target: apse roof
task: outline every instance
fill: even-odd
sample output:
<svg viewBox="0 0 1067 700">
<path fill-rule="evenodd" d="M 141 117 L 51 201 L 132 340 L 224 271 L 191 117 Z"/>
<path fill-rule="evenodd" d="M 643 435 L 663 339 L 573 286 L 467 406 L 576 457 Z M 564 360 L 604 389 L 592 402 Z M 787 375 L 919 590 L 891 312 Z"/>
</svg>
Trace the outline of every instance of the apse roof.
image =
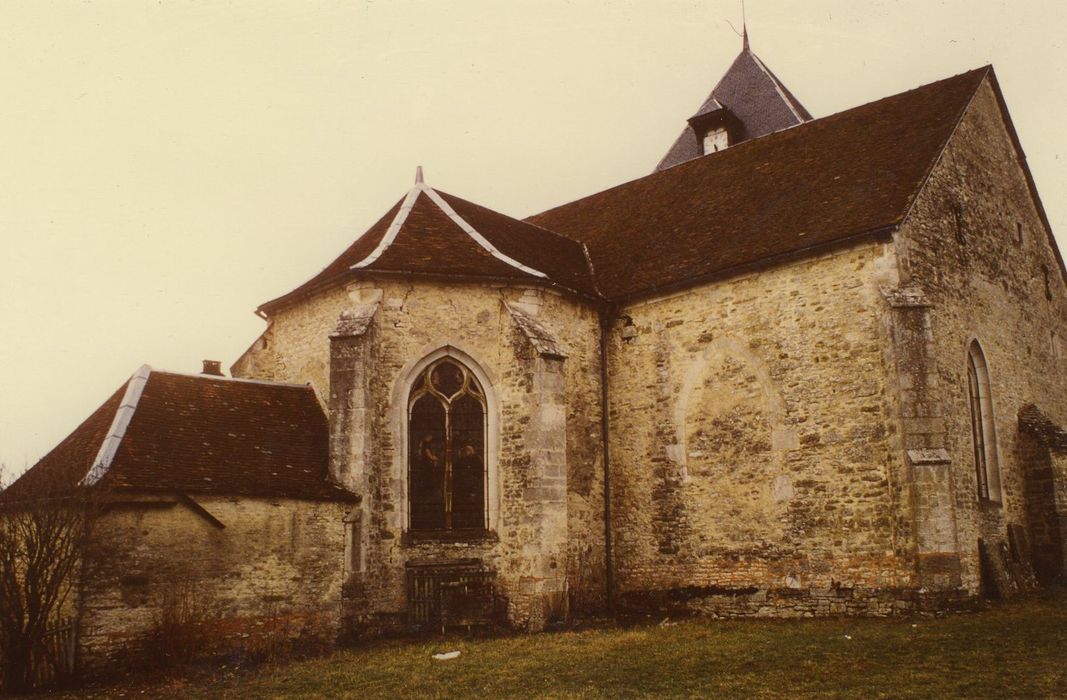
<svg viewBox="0 0 1067 700">
<path fill-rule="evenodd" d="M 553 284 L 589 297 L 597 295 L 587 254 L 581 243 L 430 187 L 423 181 L 420 167 L 415 186 L 378 221 L 325 269 L 295 290 L 262 306 L 266 310 L 332 283 L 355 272 L 455 276 L 498 280 L 535 281 Z"/>
</svg>

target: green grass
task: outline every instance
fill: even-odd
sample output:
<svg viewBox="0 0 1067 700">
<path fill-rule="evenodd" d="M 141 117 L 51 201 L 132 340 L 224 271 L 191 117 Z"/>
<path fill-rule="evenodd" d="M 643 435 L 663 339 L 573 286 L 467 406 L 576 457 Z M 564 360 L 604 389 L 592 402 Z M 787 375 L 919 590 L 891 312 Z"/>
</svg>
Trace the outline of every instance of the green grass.
<svg viewBox="0 0 1067 700">
<path fill-rule="evenodd" d="M 131 683 L 79 693 L 77 697 L 237 698 L 409 698 L 413 697 L 544 698 L 710 697 L 715 698 L 1067 698 L 1067 595 L 1063 591 L 1024 601 L 991 605 L 981 612 L 939 618 L 802 620 L 798 621 L 735 621 L 691 620 L 670 624 L 477 640 L 448 639 L 420 642 L 391 642 L 336 652 L 325 658 L 236 672 L 217 671 L 213 676 L 147 685 Z M 435 661 L 430 654 L 454 649 L 463 652 L 457 660 Z"/>
</svg>

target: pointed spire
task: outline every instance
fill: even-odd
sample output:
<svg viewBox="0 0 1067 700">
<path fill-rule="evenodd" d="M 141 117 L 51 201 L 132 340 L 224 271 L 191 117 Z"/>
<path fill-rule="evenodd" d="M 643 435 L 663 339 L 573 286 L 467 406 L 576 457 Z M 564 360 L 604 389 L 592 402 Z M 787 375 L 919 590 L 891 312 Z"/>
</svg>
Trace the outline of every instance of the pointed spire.
<svg viewBox="0 0 1067 700">
<path fill-rule="evenodd" d="M 749 39 L 747 31 L 747 21 L 745 13 L 745 9 L 744 0 L 741 0 L 743 19 L 742 17 L 743 29 L 743 51 L 750 51 Z"/>
<path fill-rule="evenodd" d="M 417 185 L 424 184 L 423 170 L 421 166 L 417 166 L 415 184 Z"/>
</svg>

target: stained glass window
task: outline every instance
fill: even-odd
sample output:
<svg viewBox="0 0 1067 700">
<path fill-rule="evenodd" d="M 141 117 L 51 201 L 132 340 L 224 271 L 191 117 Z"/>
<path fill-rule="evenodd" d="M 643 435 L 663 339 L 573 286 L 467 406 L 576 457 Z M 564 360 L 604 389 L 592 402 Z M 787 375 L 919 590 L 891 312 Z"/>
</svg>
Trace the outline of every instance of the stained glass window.
<svg viewBox="0 0 1067 700">
<path fill-rule="evenodd" d="M 409 474 L 410 530 L 417 531 L 486 530 L 486 408 L 484 392 L 471 372 L 453 358 L 444 358 L 428 366 L 415 381 L 409 399 Z"/>
</svg>

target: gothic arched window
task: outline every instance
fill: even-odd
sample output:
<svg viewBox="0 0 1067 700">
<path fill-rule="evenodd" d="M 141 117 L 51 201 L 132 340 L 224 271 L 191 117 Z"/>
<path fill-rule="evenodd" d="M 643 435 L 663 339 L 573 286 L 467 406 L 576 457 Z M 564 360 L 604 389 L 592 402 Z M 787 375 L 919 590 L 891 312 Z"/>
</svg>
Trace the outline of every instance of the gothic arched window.
<svg viewBox="0 0 1067 700">
<path fill-rule="evenodd" d="M 408 469 L 410 529 L 417 531 L 481 530 L 487 529 L 486 419 L 487 415 L 485 393 L 473 373 L 453 358 L 445 357 L 427 366 L 414 381 L 408 401 L 409 457 Z"/>
<path fill-rule="evenodd" d="M 968 394 L 970 410 L 972 439 L 977 480 L 977 489 L 979 498 L 989 500 L 999 500 L 1000 492 L 999 469 L 996 442 L 996 434 L 991 396 L 989 374 L 983 351 L 977 341 L 972 341 L 968 351 Z"/>
</svg>

